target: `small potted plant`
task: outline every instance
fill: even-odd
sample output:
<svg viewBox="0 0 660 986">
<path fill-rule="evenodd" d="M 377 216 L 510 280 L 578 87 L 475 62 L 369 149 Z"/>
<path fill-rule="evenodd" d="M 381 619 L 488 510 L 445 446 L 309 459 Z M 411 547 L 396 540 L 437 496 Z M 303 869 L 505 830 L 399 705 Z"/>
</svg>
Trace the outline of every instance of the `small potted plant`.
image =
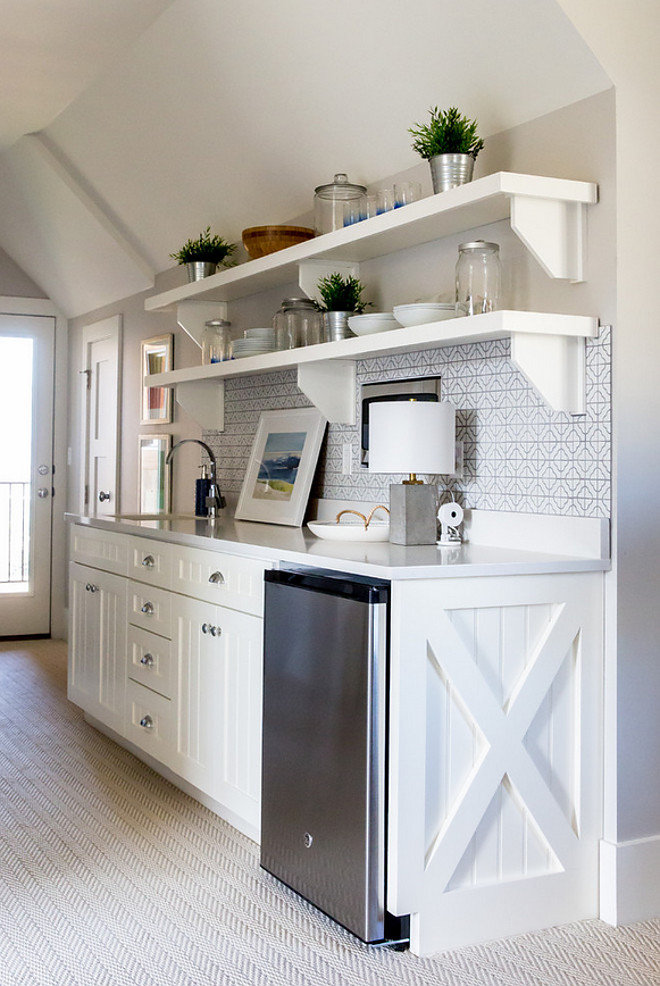
<svg viewBox="0 0 660 986">
<path fill-rule="evenodd" d="M 408 131 L 415 138 L 411 146 L 421 157 L 429 161 L 433 183 L 434 193 L 444 191 L 461 184 L 471 181 L 476 158 L 484 145 L 484 140 L 477 135 L 477 122 L 461 115 L 455 106 L 441 111 L 436 107 L 429 110 L 431 120 L 426 124 L 417 124 Z"/>
<path fill-rule="evenodd" d="M 176 253 L 169 254 L 171 258 L 177 261 L 179 265 L 186 265 L 189 282 L 196 281 L 215 273 L 219 264 L 229 268 L 234 264 L 228 260 L 236 251 L 236 244 L 229 243 L 222 237 L 216 234 L 211 234 L 211 227 L 209 226 L 195 239 L 188 239 Z"/>
<path fill-rule="evenodd" d="M 322 278 L 318 281 L 317 288 L 321 300 L 318 306 L 323 315 L 324 321 L 324 335 L 326 342 L 354 336 L 348 325 L 348 318 L 355 314 L 361 314 L 373 303 L 363 301 L 361 297 L 364 287 L 358 278 L 351 276 L 343 277 L 340 273 L 336 272 L 326 277 Z"/>
</svg>

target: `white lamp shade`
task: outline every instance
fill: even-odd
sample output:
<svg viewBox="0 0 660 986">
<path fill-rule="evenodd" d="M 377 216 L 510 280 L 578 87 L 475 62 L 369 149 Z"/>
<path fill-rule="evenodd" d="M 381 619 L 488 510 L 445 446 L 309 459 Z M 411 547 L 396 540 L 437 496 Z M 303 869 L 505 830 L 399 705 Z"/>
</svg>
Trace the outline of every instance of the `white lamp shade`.
<svg viewBox="0 0 660 986">
<path fill-rule="evenodd" d="M 452 474 L 455 468 L 455 411 L 453 406 L 447 402 L 412 401 L 375 402 L 371 405 L 369 427 L 369 468 L 370 472 L 391 473 Z"/>
</svg>

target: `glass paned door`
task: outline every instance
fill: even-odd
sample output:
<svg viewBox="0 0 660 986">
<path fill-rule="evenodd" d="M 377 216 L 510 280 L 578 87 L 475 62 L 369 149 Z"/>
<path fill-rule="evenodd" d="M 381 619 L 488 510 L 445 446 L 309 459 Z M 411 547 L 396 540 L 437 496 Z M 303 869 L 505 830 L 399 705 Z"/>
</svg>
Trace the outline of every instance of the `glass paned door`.
<svg viewBox="0 0 660 986">
<path fill-rule="evenodd" d="M 0 315 L 0 636 L 49 633 L 50 624 L 50 589 L 52 498 L 53 489 L 52 460 L 53 368 L 54 319 L 40 316 Z"/>
</svg>

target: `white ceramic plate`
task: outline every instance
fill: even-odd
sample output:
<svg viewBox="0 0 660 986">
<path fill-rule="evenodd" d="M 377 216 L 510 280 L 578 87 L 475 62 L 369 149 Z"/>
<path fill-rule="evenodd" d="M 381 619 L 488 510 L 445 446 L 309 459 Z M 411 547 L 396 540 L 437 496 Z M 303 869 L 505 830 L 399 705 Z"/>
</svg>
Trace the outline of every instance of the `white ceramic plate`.
<svg viewBox="0 0 660 986">
<path fill-rule="evenodd" d="M 366 313 L 368 314 L 356 315 L 349 317 L 348 322 L 349 328 L 357 335 L 362 335 L 385 331 L 402 327 L 400 323 L 392 313 Z"/>
<path fill-rule="evenodd" d="M 436 303 L 418 303 L 396 306 L 392 309 L 398 321 L 404 326 L 408 327 L 442 320 L 455 317 L 455 308 L 454 304 Z"/>
<path fill-rule="evenodd" d="M 368 542 L 384 542 L 389 540 L 389 523 L 382 521 L 372 521 L 366 530 L 363 523 L 359 521 L 354 522 L 350 521 L 338 524 L 334 521 L 321 522 L 317 521 L 306 524 L 310 531 L 320 538 L 337 541 Z"/>
</svg>

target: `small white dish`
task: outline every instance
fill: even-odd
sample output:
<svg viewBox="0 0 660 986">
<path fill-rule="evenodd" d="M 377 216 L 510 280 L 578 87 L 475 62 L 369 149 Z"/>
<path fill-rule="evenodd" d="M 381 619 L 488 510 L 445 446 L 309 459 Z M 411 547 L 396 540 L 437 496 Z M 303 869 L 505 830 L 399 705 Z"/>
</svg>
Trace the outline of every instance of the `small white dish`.
<svg viewBox="0 0 660 986">
<path fill-rule="evenodd" d="M 408 327 L 448 319 L 456 316 L 455 305 L 451 303 L 431 303 L 427 302 L 395 306 L 393 310 L 397 319 L 403 326 Z"/>
<path fill-rule="evenodd" d="M 357 335 L 363 335 L 395 329 L 401 327 L 400 322 L 396 319 L 392 313 L 366 313 L 368 314 L 356 315 L 349 317 L 348 322 L 349 328 Z"/>
<path fill-rule="evenodd" d="M 332 521 L 322 521 L 308 522 L 307 526 L 311 532 L 320 538 L 329 540 L 349 542 L 385 542 L 389 540 L 390 524 L 385 521 L 372 521 L 366 529 L 363 522 L 357 521 L 351 521 L 339 523 Z"/>
</svg>

